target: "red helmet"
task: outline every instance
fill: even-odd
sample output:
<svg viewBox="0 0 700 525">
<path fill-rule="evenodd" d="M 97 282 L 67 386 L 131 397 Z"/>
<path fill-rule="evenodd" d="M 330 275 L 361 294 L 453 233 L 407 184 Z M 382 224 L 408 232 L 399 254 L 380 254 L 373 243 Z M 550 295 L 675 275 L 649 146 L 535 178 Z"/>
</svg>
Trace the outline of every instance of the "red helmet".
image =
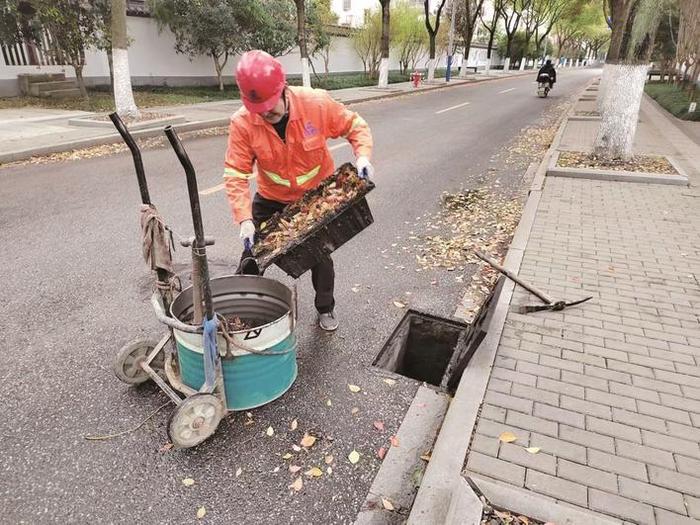
<svg viewBox="0 0 700 525">
<path fill-rule="evenodd" d="M 264 113 L 270 111 L 277 103 L 286 84 L 285 73 L 280 62 L 264 51 L 254 50 L 243 54 L 236 67 L 236 79 L 242 98 L 243 103 L 248 110 L 253 113 Z"/>
</svg>

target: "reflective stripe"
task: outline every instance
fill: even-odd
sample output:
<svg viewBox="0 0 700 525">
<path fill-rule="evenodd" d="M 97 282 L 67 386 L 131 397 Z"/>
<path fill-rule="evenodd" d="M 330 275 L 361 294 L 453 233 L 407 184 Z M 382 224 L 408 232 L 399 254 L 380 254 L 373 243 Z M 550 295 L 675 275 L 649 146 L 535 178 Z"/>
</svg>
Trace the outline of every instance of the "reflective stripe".
<svg viewBox="0 0 700 525">
<path fill-rule="evenodd" d="M 267 171 L 268 170 L 263 170 L 266 175 L 275 183 L 279 185 L 282 185 L 287 187 L 291 187 L 291 182 L 283 178 L 279 175 L 273 172 Z"/>
<path fill-rule="evenodd" d="M 366 121 L 360 116 L 358 115 L 357 114 L 353 120 L 350 130 L 351 131 L 357 127 L 360 126 L 367 126 L 367 125 Z"/>
<path fill-rule="evenodd" d="M 298 185 L 302 185 L 312 179 L 317 175 L 320 170 L 320 165 L 314 168 L 308 172 L 304 174 L 297 177 L 296 181 Z"/>
<path fill-rule="evenodd" d="M 225 168 L 223 178 L 237 178 L 246 180 L 251 178 L 255 175 L 252 173 L 246 173 L 238 171 L 232 168 Z"/>
</svg>

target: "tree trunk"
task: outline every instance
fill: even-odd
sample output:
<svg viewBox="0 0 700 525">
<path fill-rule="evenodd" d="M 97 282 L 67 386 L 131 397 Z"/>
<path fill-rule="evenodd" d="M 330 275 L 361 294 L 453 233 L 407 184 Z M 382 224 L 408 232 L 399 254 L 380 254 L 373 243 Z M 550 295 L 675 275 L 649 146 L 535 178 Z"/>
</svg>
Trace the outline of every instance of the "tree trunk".
<svg viewBox="0 0 700 525">
<path fill-rule="evenodd" d="M 626 32 L 627 24 L 632 6 L 636 2 L 633 0 L 612 0 L 612 28 L 611 39 L 608 52 L 607 61 L 611 63 L 616 62 L 622 58 L 622 47 Z"/>
<path fill-rule="evenodd" d="M 84 64 L 72 64 L 75 72 L 76 78 L 81 95 L 85 100 L 89 100 L 89 96 L 86 88 L 82 72 L 83 70 Z"/>
<path fill-rule="evenodd" d="M 388 87 L 389 64 L 390 38 L 390 0 L 380 0 L 382 9 L 382 27 L 381 50 L 381 58 L 379 68 L 379 72 L 378 87 L 383 88 Z"/>
<path fill-rule="evenodd" d="M 467 64 L 470 52 L 471 47 L 471 43 L 473 36 L 473 26 L 472 29 L 467 29 L 463 35 L 464 39 L 464 50 L 462 62 L 462 67 L 460 73 L 460 77 L 467 77 Z"/>
<path fill-rule="evenodd" d="M 114 96 L 114 73 L 113 56 L 112 49 L 108 48 L 106 51 L 108 62 L 109 73 L 110 79 L 110 90 Z"/>
<path fill-rule="evenodd" d="M 297 16 L 297 37 L 300 54 L 301 67 L 302 71 L 302 82 L 304 87 L 311 87 L 310 70 L 306 38 L 305 15 L 305 0 L 294 0 L 296 6 Z"/>
<path fill-rule="evenodd" d="M 114 75 L 114 96 L 116 112 L 122 117 L 138 117 L 138 110 L 133 95 L 129 65 L 127 46 L 126 0 L 112 0 L 112 24 L 111 28 L 112 34 L 112 52 Z"/>
<path fill-rule="evenodd" d="M 223 73 L 223 65 L 219 62 L 219 58 L 213 50 L 211 54 L 214 64 L 217 77 L 219 91 L 224 92 Z"/>
</svg>

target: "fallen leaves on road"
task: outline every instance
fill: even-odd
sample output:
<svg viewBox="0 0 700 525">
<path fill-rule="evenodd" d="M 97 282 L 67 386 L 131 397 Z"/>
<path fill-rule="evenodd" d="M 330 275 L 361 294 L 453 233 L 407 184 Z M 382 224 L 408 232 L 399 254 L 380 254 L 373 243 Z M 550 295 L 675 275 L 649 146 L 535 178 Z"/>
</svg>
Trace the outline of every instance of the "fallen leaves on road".
<svg viewBox="0 0 700 525">
<path fill-rule="evenodd" d="M 317 467 L 313 467 L 304 473 L 306 476 L 311 477 L 318 477 L 322 476 L 323 472 Z"/>
<path fill-rule="evenodd" d="M 170 442 L 166 442 L 163 446 L 160 447 L 159 452 L 161 453 L 165 453 L 171 450 L 174 446 L 174 444 Z"/>
<path fill-rule="evenodd" d="M 204 506 L 200 506 L 197 511 L 196 514 L 197 519 L 202 519 L 206 516 L 207 512 L 206 508 Z"/>
<path fill-rule="evenodd" d="M 293 483 L 289 485 L 289 488 L 294 490 L 295 492 L 299 492 L 303 487 L 303 481 L 300 475 Z"/>
<path fill-rule="evenodd" d="M 381 460 L 383 460 L 386 454 L 386 448 L 384 447 L 380 447 L 377 452 L 377 457 Z"/>
<path fill-rule="evenodd" d="M 391 511 L 394 511 L 395 509 L 394 505 L 392 503 L 389 499 L 382 497 L 381 499 L 384 509 Z"/>
<path fill-rule="evenodd" d="M 390 386 L 392 386 L 396 384 L 396 380 L 388 378 L 384 378 L 383 381 L 385 383 Z"/>
<path fill-rule="evenodd" d="M 235 476 L 238 477 L 242 474 L 243 471 L 241 467 L 237 468 L 237 469 L 235 473 Z"/>
<path fill-rule="evenodd" d="M 525 449 L 528 453 L 532 454 L 536 454 L 540 452 L 540 447 L 529 447 Z"/>
<path fill-rule="evenodd" d="M 353 450 L 348 456 L 348 461 L 349 459 L 350 463 L 355 464 L 360 460 L 360 454 L 355 450 Z"/>
<path fill-rule="evenodd" d="M 331 455 L 326 455 L 324 459 L 325 463 L 330 465 L 331 464 L 333 463 L 334 459 L 335 458 Z"/>
<path fill-rule="evenodd" d="M 299 452 L 303 449 L 301 447 L 293 443 L 292 448 L 295 452 Z"/>
<path fill-rule="evenodd" d="M 187 487 L 194 485 L 195 483 L 194 479 L 190 478 L 185 478 L 182 480 L 182 484 Z"/>
<path fill-rule="evenodd" d="M 353 407 L 351 410 L 351 414 L 354 415 L 355 415 L 359 412 L 359 408 L 357 407 Z"/>
<path fill-rule="evenodd" d="M 361 390 L 361 388 L 359 386 L 351 384 L 348 384 L 348 388 L 351 392 L 356 393 L 360 392 Z"/>
<path fill-rule="evenodd" d="M 391 446 L 397 448 L 400 446 L 399 443 L 399 438 L 396 436 L 391 436 L 390 439 Z"/>
<path fill-rule="evenodd" d="M 431 459 L 431 454 L 427 453 L 429 454 L 424 454 L 420 456 L 420 459 L 425 460 L 423 461 L 429 462 Z"/>
<path fill-rule="evenodd" d="M 499 440 L 502 442 L 509 443 L 513 442 L 517 440 L 517 436 L 511 432 L 509 431 L 504 431 L 506 432 L 502 432 L 499 436 Z"/>
<path fill-rule="evenodd" d="M 373 425 L 375 429 L 376 429 L 379 431 L 383 431 L 385 430 L 385 426 L 383 421 L 374 421 Z"/>
<path fill-rule="evenodd" d="M 659 174 L 670 174 L 677 175 L 678 173 L 666 158 L 662 156 L 652 155 L 635 155 L 628 160 L 618 159 L 609 159 L 586 152 L 577 152 L 568 151 L 560 153 L 556 166 L 565 167 L 590 168 L 595 169 L 652 173 Z"/>
<path fill-rule="evenodd" d="M 303 437 L 300 443 L 302 447 L 307 448 L 308 448 L 312 447 L 315 443 L 317 439 L 316 437 L 306 433 Z"/>
<path fill-rule="evenodd" d="M 282 457 L 282 459 L 287 460 L 292 458 L 294 456 L 290 453 L 285 453 Z"/>
<path fill-rule="evenodd" d="M 290 426 L 290 430 L 295 431 L 298 427 L 298 423 L 297 419 L 295 419 L 291 422 Z"/>
<path fill-rule="evenodd" d="M 406 304 L 402 302 L 398 301 L 393 301 L 394 306 L 400 309 L 402 309 L 406 307 Z"/>
<path fill-rule="evenodd" d="M 291 473 L 295 473 L 299 472 L 302 468 L 301 466 L 295 465 L 290 465 L 288 468 Z"/>
<path fill-rule="evenodd" d="M 330 407 L 331 405 L 332 407 L 332 403 L 331 399 L 327 399 L 326 404 L 326 405 Z"/>
<path fill-rule="evenodd" d="M 274 434 L 274 430 L 272 426 L 269 426 L 266 431 L 266 435 L 270 437 L 272 437 Z"/>
</svg>

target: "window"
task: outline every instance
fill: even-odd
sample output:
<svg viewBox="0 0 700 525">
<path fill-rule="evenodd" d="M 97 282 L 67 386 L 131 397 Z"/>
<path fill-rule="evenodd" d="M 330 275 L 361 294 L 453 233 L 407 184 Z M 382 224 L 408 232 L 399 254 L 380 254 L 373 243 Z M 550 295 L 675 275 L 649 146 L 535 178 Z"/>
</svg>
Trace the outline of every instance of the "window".
<svg viewBox="0 0 700 525">
<path fill-rule="evenodd" d="M 349 11 L 352 9 L 351 2 L 352 4 L 352 0 L 343 0 L 343 10 L 345 11 Z"/>
</svg>

